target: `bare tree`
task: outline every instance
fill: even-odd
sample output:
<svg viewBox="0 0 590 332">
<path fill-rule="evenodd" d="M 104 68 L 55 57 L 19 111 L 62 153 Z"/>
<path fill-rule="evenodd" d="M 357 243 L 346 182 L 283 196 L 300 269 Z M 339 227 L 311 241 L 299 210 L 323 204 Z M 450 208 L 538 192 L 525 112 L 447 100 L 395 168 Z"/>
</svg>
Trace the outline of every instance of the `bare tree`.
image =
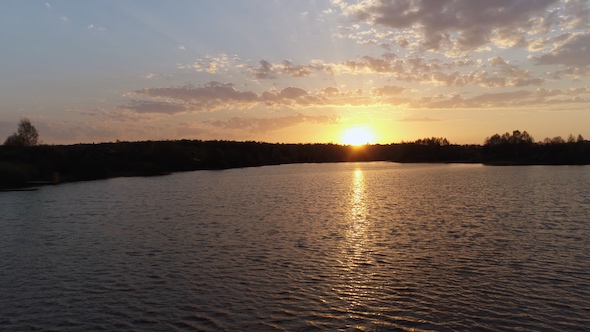
<svg viewBox="0 0 590 332">
<path fill-rule="evenodd" d="M 26 118 L 22 118 L 19 123 L 17 133 L 14 133 L 6 139 L 4 145 L 19 146 L 33 146 L 38 144 L 38 139 L 39 135 L 35 127 L 31 124 L 30 120 Z"/>
</svg>

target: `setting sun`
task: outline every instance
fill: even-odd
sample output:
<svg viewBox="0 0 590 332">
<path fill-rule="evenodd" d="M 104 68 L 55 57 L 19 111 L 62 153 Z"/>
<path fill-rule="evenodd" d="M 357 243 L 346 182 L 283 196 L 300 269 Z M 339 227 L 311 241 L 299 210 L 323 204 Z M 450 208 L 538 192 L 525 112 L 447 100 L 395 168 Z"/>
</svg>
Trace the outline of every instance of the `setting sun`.
<svg viewBox="0 0 590 332">
<path fill-rule="evenodd" d="M 342 143 L 346 145 L 350 145 L 357 146 L 374 142 L 374 134 L 370 131 L 364 128 L 357 127 L 351 128 L 343 131 L 342 136 Z"/>
</svg>

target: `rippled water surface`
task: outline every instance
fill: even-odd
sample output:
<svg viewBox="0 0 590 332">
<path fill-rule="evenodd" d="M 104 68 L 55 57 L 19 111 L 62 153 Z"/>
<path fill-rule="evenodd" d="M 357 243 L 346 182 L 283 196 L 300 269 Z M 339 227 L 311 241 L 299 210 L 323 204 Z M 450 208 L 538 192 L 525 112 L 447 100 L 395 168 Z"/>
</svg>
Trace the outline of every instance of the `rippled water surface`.
<svg viewBox="0 0 590 332">
<path fill-rule="evenodd" d="M 590 167 L 487 167 L 479 165 L 403 165 L 391 163 L 343 163 L 286 165 L 218 171 L 199 171 L 152 178 L 123 178 L 46 187 L 34 192 L 0 193 L 0 331 L 38 330 L 77 331 L 108 330 L 167 331 L 365 330 L 370 331 L 412 330 L 552 330 L 561 331 L 582 330 L 590 328 Z"/>
</svg>

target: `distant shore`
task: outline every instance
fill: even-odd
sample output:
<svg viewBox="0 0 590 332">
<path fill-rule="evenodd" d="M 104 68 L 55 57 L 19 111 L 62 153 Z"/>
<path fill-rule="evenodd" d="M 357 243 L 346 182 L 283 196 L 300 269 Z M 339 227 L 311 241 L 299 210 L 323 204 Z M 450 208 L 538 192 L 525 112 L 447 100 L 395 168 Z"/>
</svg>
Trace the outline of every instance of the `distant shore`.
<svg viewBox="0 0 590 332">
<path fill-rule="evenodd" d="M 492 166 L 521 165 L 590 165 L 590 143 L 586 141 L 552 144 L 529 143 L 524 144 L 468 145 L 454 145 L 440 139 L 435 138 L 408 143 L 363 145 L 358 147 L 334 144 L 290 144 L 255 142 L 185 140 L 173 141 L 152 141 L 65 145 L 45 145 L 25 147 L 0 146 L 0 189 L 23 188 L 34 184 L 38 185 L 126 176 L 158 176 L 180 171 L 211 170 L 297 163 L 380 161 L 407 163 L 479 163 Z"/>
</svg>

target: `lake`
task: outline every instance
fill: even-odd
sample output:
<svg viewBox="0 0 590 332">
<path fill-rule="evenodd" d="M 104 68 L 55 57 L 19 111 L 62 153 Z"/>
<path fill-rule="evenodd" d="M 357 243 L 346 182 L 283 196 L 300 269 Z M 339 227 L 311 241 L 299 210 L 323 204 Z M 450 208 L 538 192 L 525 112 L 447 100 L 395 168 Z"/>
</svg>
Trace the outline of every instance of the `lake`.
<svg viewBox="0 0 590 332">
<path fill-rule="evenodd" d="M 590 325 L 590 166 L 552 166 L 500 167 L 452 164 L 402 164 L 380 162 L 372 163 L 298 164 L 214 171 L 200 171 L 145 178 L 122 178 L 48 186 L 33 192 L 0 192 L 0 331 L 50 330 L 59 331 L 129 330 L 144 331 L 196 330 L 201 331 L 308 331 L 321 330 L 380 331 L 403 330 L 427 331 L 480 330 L 559 331 L 586 330 Z"/>
</svg>

